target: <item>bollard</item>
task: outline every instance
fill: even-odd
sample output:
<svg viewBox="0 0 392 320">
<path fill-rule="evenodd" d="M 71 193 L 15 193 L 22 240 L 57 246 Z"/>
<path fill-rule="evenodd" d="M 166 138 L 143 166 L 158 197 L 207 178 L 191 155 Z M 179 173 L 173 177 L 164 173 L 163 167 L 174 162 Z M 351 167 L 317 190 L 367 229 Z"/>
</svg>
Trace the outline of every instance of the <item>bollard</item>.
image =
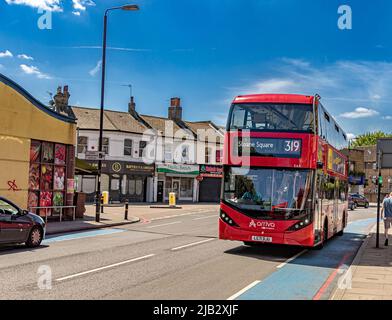
<svg viewBox="0 0 392 320">
<path fill-rule="evenodd" d="M 125 207 L 124 220 L 128 220 L 128 207 L 129 205 L 128 200 L 126 200 L 125 205 Z"/>
<path fill-rule="evenodd" d="M 100 201 L 101 207 L 101 213 L 104 213 L 104 206 L 103 208 L 104 202 L 104 198 L 105 197 L 101 196 L 101 203 Z"/>
</svg>

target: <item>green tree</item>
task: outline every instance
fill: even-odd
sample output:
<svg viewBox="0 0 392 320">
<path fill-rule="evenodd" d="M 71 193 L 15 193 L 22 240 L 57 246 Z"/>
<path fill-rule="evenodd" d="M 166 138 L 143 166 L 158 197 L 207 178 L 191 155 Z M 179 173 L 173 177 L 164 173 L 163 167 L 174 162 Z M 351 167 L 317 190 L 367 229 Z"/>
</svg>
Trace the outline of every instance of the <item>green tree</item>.
<svg viewBox="0 0 392 320">
<path fill-rule="evenodd" d="M 350 147 L 368 146 L 376 145 L 377 143 L 377 139 L 382 138 L 391 138 L 392 134 L 388 134 L 384 132 L 380 131 L 377 131 L 373 132 L 369 132 L 364 134 L 358 135 L 352 142 Z"/>
</svg>

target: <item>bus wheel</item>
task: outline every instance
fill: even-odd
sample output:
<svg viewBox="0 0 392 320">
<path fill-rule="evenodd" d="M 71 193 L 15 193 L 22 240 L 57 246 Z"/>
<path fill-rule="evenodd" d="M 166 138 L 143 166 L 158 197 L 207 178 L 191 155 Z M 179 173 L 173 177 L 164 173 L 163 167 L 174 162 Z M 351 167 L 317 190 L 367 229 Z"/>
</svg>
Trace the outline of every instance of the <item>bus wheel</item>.
<svg viewBox="0 0 392 320">
<path fill-rule="evenodd" d="M 328 234 L 328 223 L 327 218 L 324 223 L 323 228 L 322 240 L 320 244 L 314 247 L 315 249 L 319 250 L 323 248 L 327 240 Z"/>
</svg>

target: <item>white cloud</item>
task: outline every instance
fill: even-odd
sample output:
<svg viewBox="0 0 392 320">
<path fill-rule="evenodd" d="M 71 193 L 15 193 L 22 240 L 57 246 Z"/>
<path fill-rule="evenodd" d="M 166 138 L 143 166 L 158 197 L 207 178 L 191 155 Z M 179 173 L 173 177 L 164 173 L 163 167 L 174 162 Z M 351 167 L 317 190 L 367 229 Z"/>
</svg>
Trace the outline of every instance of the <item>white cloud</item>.
<svg viewBox="0 0 392 320">
<path fill-rule="evenodd" d="M 17 56 L 19 59 L 30 60 L 34 60 L 33 57 L 29 56 L 25 54 L 20 54 Z"/>
<path fill-rule="evenodd" d="M 295 84 L 293 81 L 284 79 L 269 79 L 271 80 L 262 81 L 258 83 L 255 85 L 256 89 L 260 92 L 269 93 L 275 93 L 284 92 L 295 86 Z"/>
<path fill-rule="evenodd" d="M 91 0 L 72 0 L 73 6 L 74 11 L 72 13 L 76 15 L 80 16 L 80 11 L 86 11 L 87 6 L 95 6 L 95 2 Z"/>
<path fill-rule="evenodd" d="M 358 107 L 353 111 L 340 114 L 340 117 L 350 119 L 368 118 L 374 116 L 379 115 L 379 112 L 375 110 L 362 107 Z"/>
<path fill-rule="evenodd" d="M 49 11 L 59 12 L 63 11 L 60 5 L 61 0 L 5 0 L 7 4 L 12 5 L 24 5 Z"/>
<path fill-rule="evenodd" d="M 100 70 L 102 65 L 102 60 L 99 60 L 96 65 L 93 69 L 89 71 L 89 73 L 91 76 L 95 76 Z"/>
<path fill-rule="evenodd" d="M 48 75 L 41 72 L 37 67 L 33 66 L 28 66 L 24 64 L 21 64 L 20 67 L 23 72 L 30 75 L 35 75 L 40 79 L 50 79 L 52 78 Z"/>
<path fill-rule="evenodd" d="M 389 116 L 383 116 L 382 119 L 387 120 L 392 120 L 392 116 L 388 115 Z"/>
<path fill-rule="evenodd" d="M 7 50 L 3 52 L 0 52 L 0 58 L 11 57 L 13 57 L 13 54 L 8 50 Z"/>
<path fill-rule="evenodd" d="M 347 136 L 348 140 L 352 140 L 356 138 L 356 135 L 352 133 L 347 133 Z"/>
</svg>

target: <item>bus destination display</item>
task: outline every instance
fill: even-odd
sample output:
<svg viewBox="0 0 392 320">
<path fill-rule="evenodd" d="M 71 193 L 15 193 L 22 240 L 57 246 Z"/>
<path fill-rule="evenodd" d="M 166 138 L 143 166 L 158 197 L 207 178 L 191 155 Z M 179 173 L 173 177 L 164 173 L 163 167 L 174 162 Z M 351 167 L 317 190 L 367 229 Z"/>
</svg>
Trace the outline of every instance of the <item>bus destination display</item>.
<svg viewBox="0 0 392 320">
<path fill-rule="evenodd" d="M 234 146 L 238 146 L 237 151 L 238 149 L 238 156 L 246 155 L 253 156 L 276 157 L 281 157 L 298 158 L 301 156 L 302 144 L 302 139 L 280 138 L 270 138 L 248 137 L 238 137 L 234 139 Z"/>
</svg>

